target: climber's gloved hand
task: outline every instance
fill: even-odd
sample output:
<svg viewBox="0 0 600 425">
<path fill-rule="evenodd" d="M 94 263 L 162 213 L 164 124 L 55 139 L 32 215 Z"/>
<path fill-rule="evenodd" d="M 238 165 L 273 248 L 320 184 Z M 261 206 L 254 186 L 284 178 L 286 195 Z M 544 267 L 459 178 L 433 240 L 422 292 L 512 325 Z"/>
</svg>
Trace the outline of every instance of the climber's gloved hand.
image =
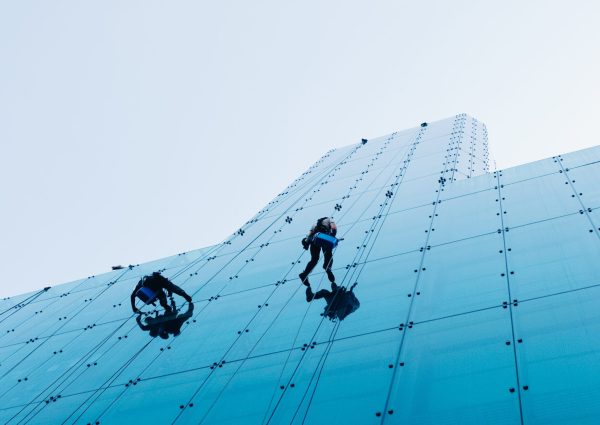
<svg viewBox="0 0 600 425">
<path fill-rule="evenodd" d="M 301 242 L 304 249 L 307 250 L 308 250 L 310 244 L 307 238 L 305 238 L 307 237 L 303 238 Z"/>
</svg>

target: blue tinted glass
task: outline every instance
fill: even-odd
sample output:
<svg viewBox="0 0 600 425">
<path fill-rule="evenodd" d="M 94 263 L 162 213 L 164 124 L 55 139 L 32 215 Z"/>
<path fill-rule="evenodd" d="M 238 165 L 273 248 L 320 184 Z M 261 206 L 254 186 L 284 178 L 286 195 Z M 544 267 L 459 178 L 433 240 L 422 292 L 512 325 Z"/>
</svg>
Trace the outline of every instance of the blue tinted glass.
<svg viewBox="0 0 600 425">
<path fill-rule="evenodd" d="M 597 306 L 600 301 L 600 290 L 596 287 L 582 291 L 576 291 L 520 303 L 514 310 L 516 327 L 518 361 L 525 423 L 559 424 L 564 423 L 591 424 L 596 423 L 600 414 L 600 406 L 598 402 L 599 390 L 597 384 L 599 377 L 597 365 L 599 360 L 600 344 L 600 311 Z"/>
<path fill-rule="evenodd" d="M 177 424 L 380 423 L 441 424 L 596 423 L 597 417 L 598 286 L 600 247 L 600 193 L 595 185 L 600 149 L 594 148 L 490 173 L 486 126 L 466 114 L 329 151 L 244 224 L 232 229 L 229 237 L 219 244 L 29 293 L 0 300 L 0 423 L 173 423 Z M 329 250 L 300 244 L 320 217 L 335 218 L 339 242 L 328 265 Z M 141 279 L 157 271 L 175 285 L 157 289 L 159 297 L 153 304 L 135 301 L 142 314 L 131 312 L 131 293 Z"/>
<path fill-rule="evenodd" d="M 512 345 L 506 345 L 506 341 L 511 341 L 510 315 L 507 309 L 497 308 L 489 310 L 415 325 L 404 330 L 405 336 L 397 345 L 398 356 L 389 379 L 392 390 L 387 409 L 382 400 L 380 410 L 392 423 L 412 423 L 435 424 L 443 423 L 488 424 L 520 424 L 518 394 L 509 390 L 517 388 L 513 349 Z"/>
</svg>

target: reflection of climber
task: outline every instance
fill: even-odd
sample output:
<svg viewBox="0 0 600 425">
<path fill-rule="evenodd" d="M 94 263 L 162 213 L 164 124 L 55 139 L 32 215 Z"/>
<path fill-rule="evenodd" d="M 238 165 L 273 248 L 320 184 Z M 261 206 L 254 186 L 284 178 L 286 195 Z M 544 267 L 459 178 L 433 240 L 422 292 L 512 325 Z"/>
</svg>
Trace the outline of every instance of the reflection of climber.
<svg viewBox="0 0 600 425">
<path fill-rule="evenodd" d="M 321 315 L 326 316 L 331 320 L 337 319 L 342 320 L 350 314 L 357 310 L 361 306 L 353 291 L 356 284 L 352 285 L 349 290 L 334 283 L 331 283 L 331 291 L 323 289 L 314 294 L 310 286 L 305 290 L 308 303 L 314 299 L 319 299 L 324 298 L 327 304 L 325 307 L 324 311 Z"/>
<path fill-rule="evenodd" d="M 135 305 L 135 299 L 136 297 L 140 299 L 146 304 L 154 304 L 158 300 L 160 304 L 168 313 L 171 309 L 167 302 L 167 296 L 164 291 L 167 291 L 169 298 L 174 293 L 183 297 L 186 301 L 191 302 L 192 298 L 182 289 L 163 276 L 159 272 L 155 272 L 148 276 L 144 276 L 138 283 L 131 294 L 131 304 L 132 308 L 135 313 L 140 312 Z"/>
<path fill-rule="evenodd" d="M 145 331 L 149 331 L 149 336 L 154 337 L 159 336 L 164 339 L 167 339 L 169 335 L 178 336 L 181 332 L 181 327 L 193 314 L 194 305 L 190 302 L 185 312 L 179 315 L 175 304 L 173 300 L 171 300 L 171 304 L 172 310 L 161 315 L 157 315 L 154 317 L 146 317 L 144 320 L 145 324 L 142 324 L 140 314 L 136 318 L 137 323 L 141 330 Z"/>
<path fill-rule="evenodd" d="M 336 235 L 337 231 L 337 226 L 331 217 L 324 217 L 319 219 L 315 225 L 311 229 L 307 236 L 302 241 L 302 245 L 307 251 L 310 247 L 311 258 L 303 272 L 299 274 L 300 279 L 303 284 L 310 287 L 308 276 L 319 261 L 320 253 L 322 251 L 324 255 L 324 261 L 323 266 L 331 283 L 335 282 L 335 277 L 331 270 L 333 262 L 332 251 L 337 243 Z"/>
</svg>

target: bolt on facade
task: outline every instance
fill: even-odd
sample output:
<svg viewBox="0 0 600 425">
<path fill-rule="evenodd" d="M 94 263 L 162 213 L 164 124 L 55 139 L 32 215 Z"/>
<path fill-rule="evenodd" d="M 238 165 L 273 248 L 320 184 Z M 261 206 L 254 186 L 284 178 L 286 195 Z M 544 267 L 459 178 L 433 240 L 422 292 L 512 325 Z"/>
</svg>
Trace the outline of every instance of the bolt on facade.
<svg viewBox="0 0 600 425">
<path fill-rule="evenodd" d="M 486 127 L 474 118 L 462 114 L 328 152 L 221 244 L 0 300 L 0 423 L 55 423 L 300 424 L 346 423 L 375 424 L 531 424 L 596 423 L 600 413 L 600 361 L 600 212 L 600 148 L 592 148 L 490 173 Z M 299 242 L 319 217 L 334 217 L 340 241 L 332 256 L 337 285 L 355 296 L 352 312 L 332 317 L 323 298 L 306 301 L 299 275 L 309 258 Z M 166 316 L 159 306 L 145 306 L 146 315 L 136 319 L 129 304 L 130 293 L 140 278 L 157 270 L 193 297 L 192 306 L 176 297 L 175 314 Z M 320 264 L 310 276 L 314 292 L 331 287 Z"/>
</svg>

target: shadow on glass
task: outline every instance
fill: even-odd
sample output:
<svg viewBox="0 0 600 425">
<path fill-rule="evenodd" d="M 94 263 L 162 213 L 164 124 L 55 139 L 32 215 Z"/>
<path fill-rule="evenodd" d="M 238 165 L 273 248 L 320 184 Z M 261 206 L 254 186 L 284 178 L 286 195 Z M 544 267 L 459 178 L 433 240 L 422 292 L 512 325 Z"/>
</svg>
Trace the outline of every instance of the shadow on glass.
<svg viewBox="0 0 600 425">
<path fill-rule="evenodd" d="M 160 315 L 157 311 L 153 317 L 150 313 L 144 319 L 142 324 L 142 315 L 138 315 L 136 318 L 136 322 L 142 331 L 149 332 L 149 335 L 154 338 L 158 336 L 163 339 L 167 339 L 171 336 L 178 336 L 181 332 L 182 325 L 193 315 L 194 305 L 193 303 L 188 303 L 188 306 L 185 312 L 181 313 L 177 310 L 177 307 L 173 299 L 171 299 L 171 308 Z"/>
<path fill-rule="evenodd" d="M 353 291 L 356 283 L 348 289 L 333 282 L 331 284 L 331 290 L 322 289 L 313 294 L 310 286 L 307 287 L 306 292 L 306 297 L 308 302 L 320 299 L 324 299 L 326 303 L 324 311 L 321 315 L 326 317 L 333 321 L 337 320 L 342 321 L 350 314 L 354 312 L 360 307 L 360 303 Z"/>
</svg>

